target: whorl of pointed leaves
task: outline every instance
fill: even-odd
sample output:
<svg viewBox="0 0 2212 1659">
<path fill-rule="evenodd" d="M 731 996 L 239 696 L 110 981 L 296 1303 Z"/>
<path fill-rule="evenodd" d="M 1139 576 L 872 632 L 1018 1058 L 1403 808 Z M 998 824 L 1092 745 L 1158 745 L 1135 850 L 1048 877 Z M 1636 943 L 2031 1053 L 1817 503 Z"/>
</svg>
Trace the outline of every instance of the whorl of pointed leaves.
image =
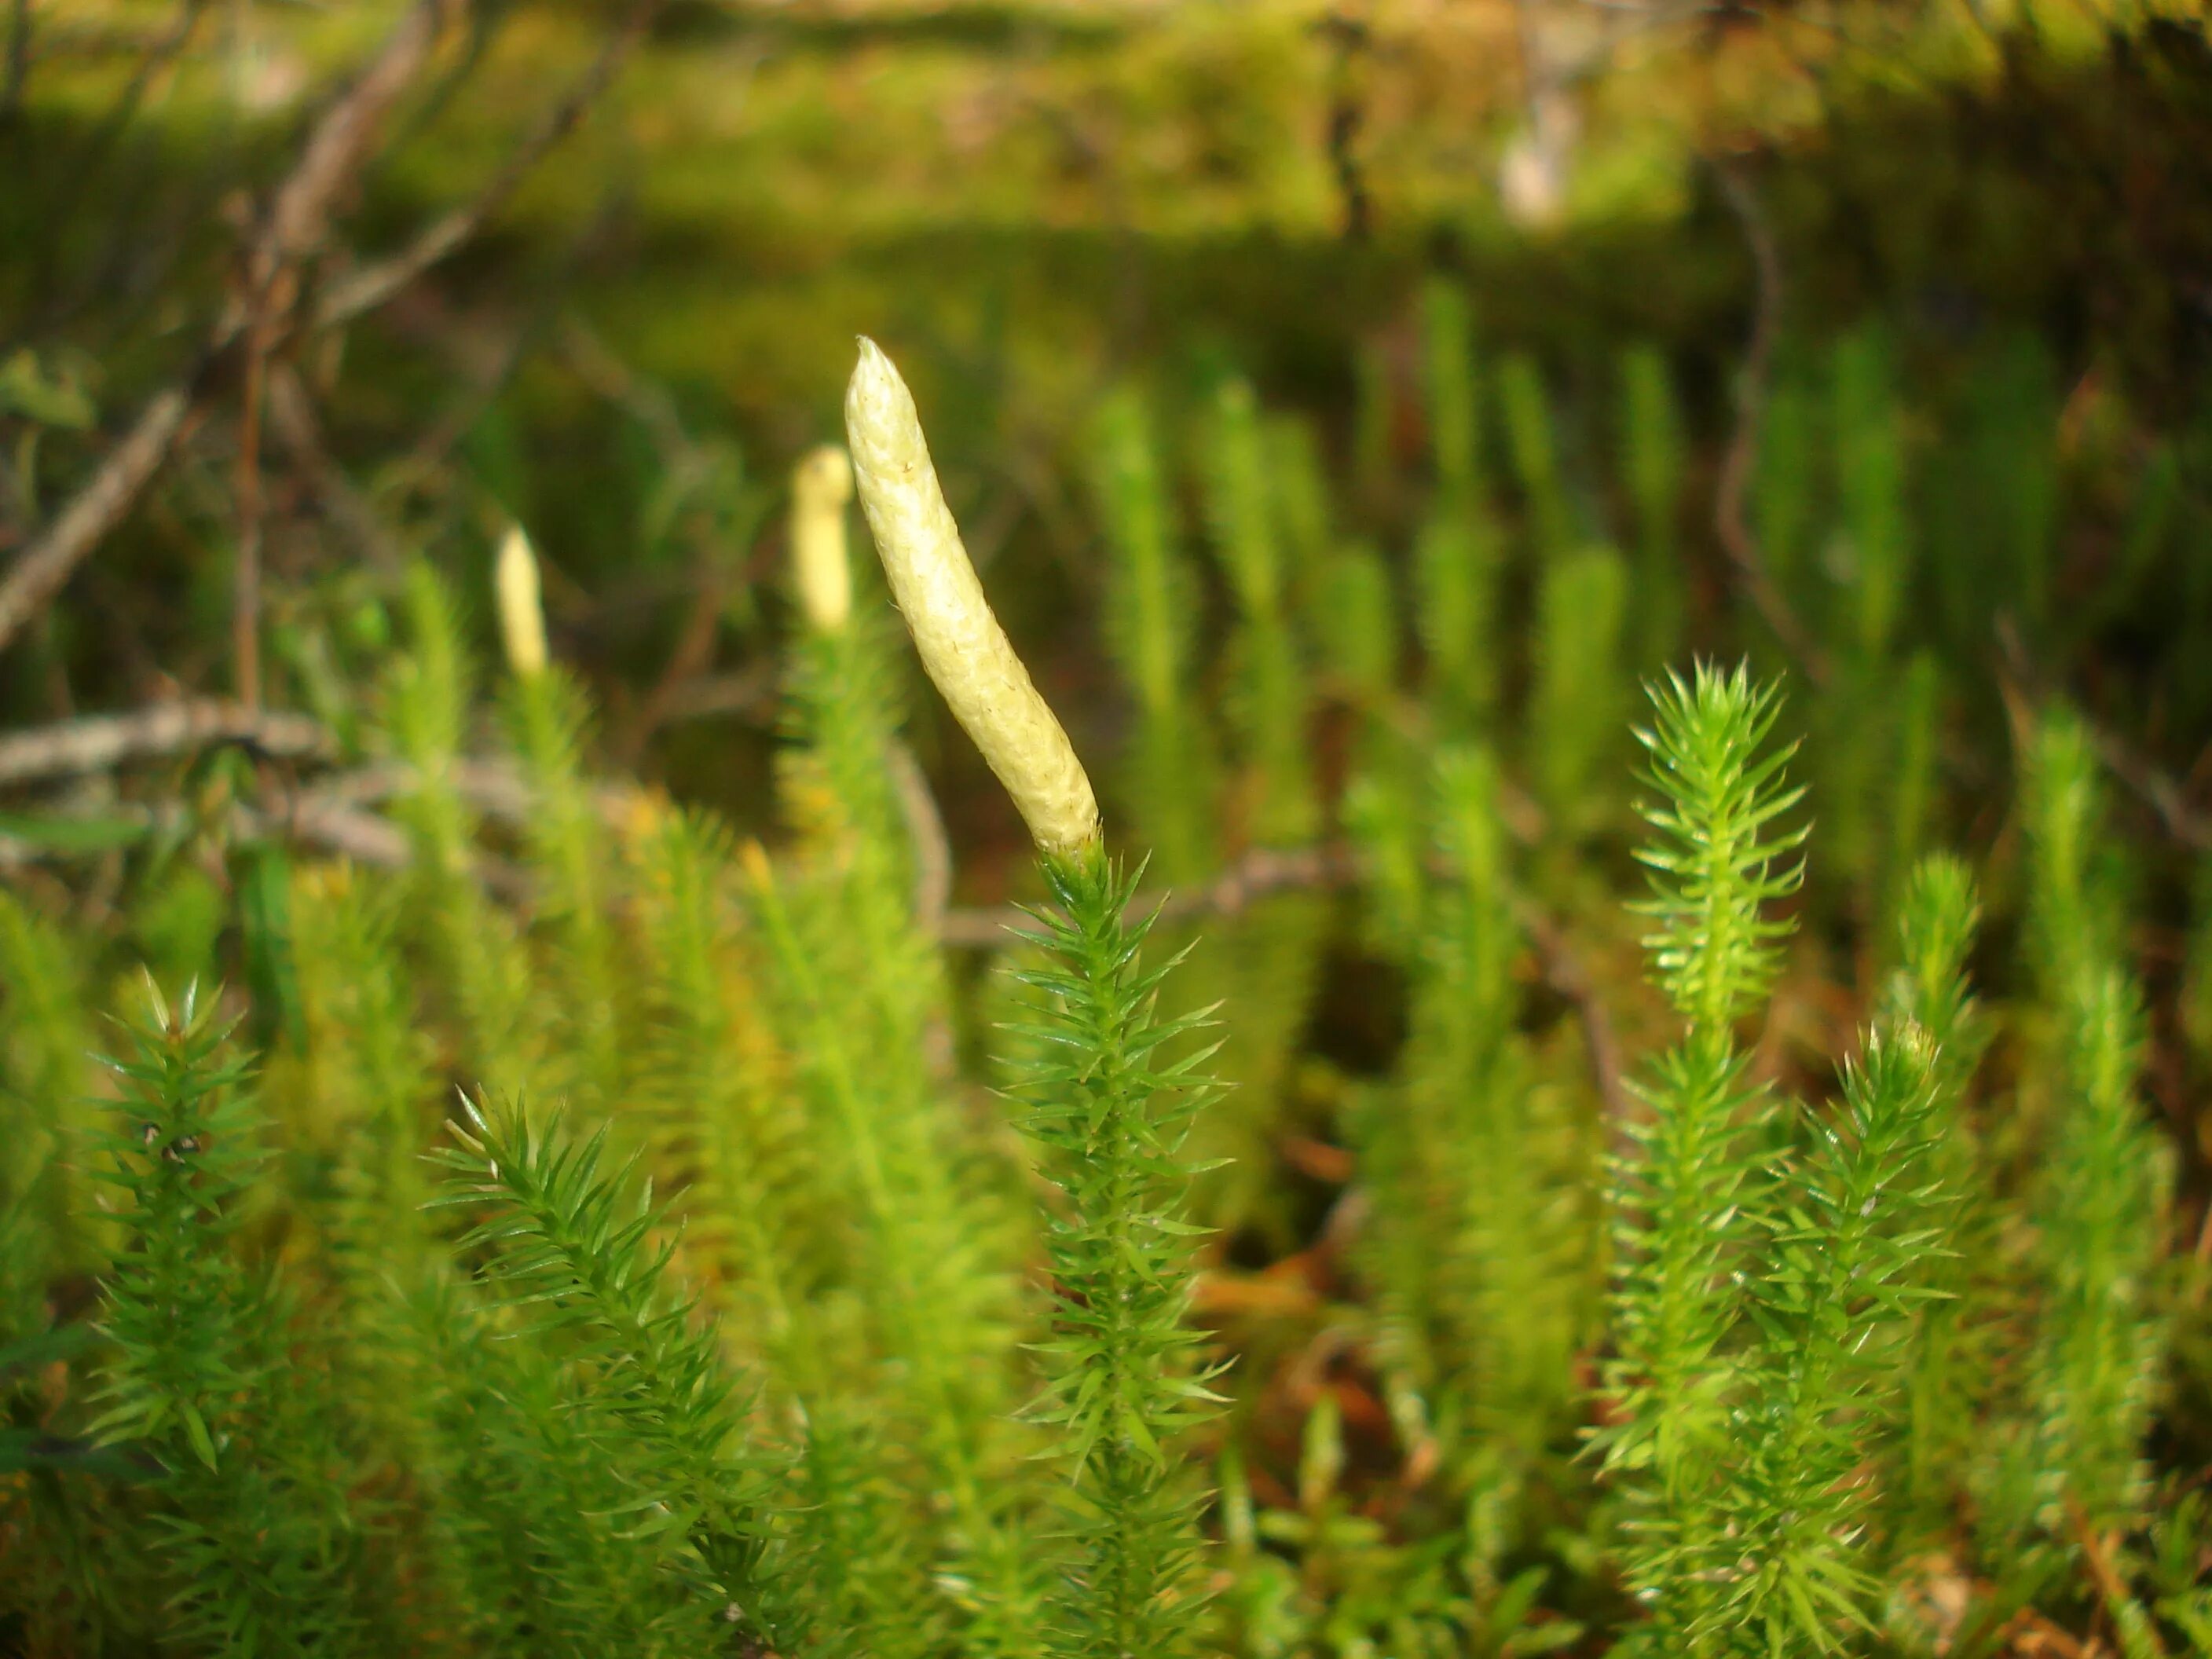
<svg viewBox="0 0 2212 1659">
<path fill-rule="evenodd" d="M 1898 919 L 1902 958 L 1888 988 L 1887 1004 L 1893 1018 L 1911 1019 L 1925 1030 L 1937 1050 L 1937 1066 L 1957 1079 L 1971 1070 L 1987 1039 L 1965 972 L 1982 917 L 1972 872 L 1961 859 L 1939 853 L 1921 860 L 1907 881 Z"/>
<path fill-rule="evenodd" d="M 149 1528 L 112 1565 L 118 1575 L 153 1578 L 165 1597 L 165 1633 L 246 1659 L 264 1653 L 346 1652 L 362 1638 L 349 1583 L 348 1498 L 318 1376 L 293 1369 L 284 1352 L 288 1306 L 271 1285 L 250 1278 L 232 1249 L 242 1197 L 262 1164 L 258 1115 L 241 1091 L 252 1067 L 228 1042 L 230 1030 L 190 989 L 173 1010 L 149 981 L 149 1017 L 125 1025 L 129 1057 L 110 1063 L 121 1085 L 106 1177 L 125 1197 L 125 1245 L 104 1285 L 103 1333 L 114 1347 L 94 1439 L 135 1442 L 162 1467 Z"/>
<path fill-rule="evenodd" d="M 1189 1649 L 1199 1599 L 1192 1575 L 1198 1544 L 1192 1498 L 1182 1491 L 1168 1446 L 1172 1437 L 1210 1415 L 1213 1397 L 1190 1352 L 1199 1339 L 1182 1322 L 1191 1291 L 1190 1239 L 1200 1231 L 1182 1218 L 1193 1169 L 1182 1152 L 1194 1117 L 1212 1091 L 1200 1068 L 1211 1050 L 1177 1052 L 1182 1040 L 1206 1025 L 1203 1014 L 1163 1020 L 1154 1012 L 1159 985 L 1175 963 L 1146 968 L 1139 956 L 1150 924 L 1123 921 L 1137 882 L 1103 856 L 1042 862 L 1055 907 L 1037 914 L 1045 928 L 1042 963 L 1018 975 L 1032 997 L 1024 1049 L 1035 1056 L 1017 1084 L 1026 1131 L 1042 1150 L 1042 1170 L 1066 1199 L 1048 1214 L 1048 1245 L 1054 1278 L 1053 1332 L 1042 1346 L 1050 1380 L 1034 1415 L 1057 1426 L 1074 1486 L 1073 1591 L 1054 1640 L 1070 1656 L 1169 1655 Z"/>
<path fill-rule="evenodd" d="M 1778 832 L 1774 823 L 1802 800 L 1803 791 L 1782 781 L 1794 743 L 1761 753 L 1779 708 L 1776 688 L 1754 684 L 1745 665 L 1729 672 L 1701 662 L 1687 684 L 1671 672 L 1665 684 L 1654 689 L 1655 720 L 1635 734 L 1650 754 L 1645 779 L 1660 794 L 1641 810 L 1658 837 L 1637 854 L 1652 872 L 1653 896 L 1637 908 L 1656 924 L 1645 939 L 1661 985 L 1680 1014 L 1694 1027 L 1724 1026 L 1764 999 L 1779 968 L 1779 942 L 1792 930 L 1789 920 L 1768 914 L 1767 906 L 1796 891 L 1804 872 L 1802 860 L 1792 856 L 1806 837 L 1804 828 Z"/>
<path fill-rule="evenodd" d="M 1929 1295 L 1929 1271 L 1946 1195 L 1929 1158 L 1937 1118 L 1935 1052 L 1924 1032 L 1909 1025 L 1891 1035 L 1871 1034 L 1861 1060 L 1845 1066 L 1844 1109 L 1817 1131 L 1814 1145 L 1771 1222 L 1771 1238 L 1756 1278 L 1753 1315 L 1761 1339 L 1753 1393 L 1738 1420 L 1741 1461 L 1730 1482 L 1717 1571 L 1724 1588 L 1709 1619 L 1715 1632 L 1755 1632 L 1750 1651 L 1820 1653 L 1841 1650 L 1853 1631 L 1869 1629 L 1878 1590 L 1863 1524 L 1873 1488 L 1851 1475 L 1866 1464 L 1894 1418 L 1901 1379 L 1893 1336 Z"/>
<path fill-rule="evenodd" d="M 775 1633 L 756 1578 L 765 1542 L 761 1509 L 768 1485 L 762 1457 L 744 1443 L 745 1401 L 722 1362 L 714 1327 L 700 1316 L 697 1299 L 668 1283 L 677 1240 L 646 1185 L 635 1203 L 623 1200 L 635 1161 L 611 1174 L 603 1170 L 607 1128 L 579 1145 L 563 1134 L 557 1117 L 540 1132 L 517 1109 L 490 1110 L 468 1101 L 466 1126 L 453 1129 L 459 1146 L 437 1154 L 451 1176 L 444 1202 L 488 1206 L 462 1247 L 487 1252 L 492 1290 L 541 1334 L 559 1332 L 600 1383 L 590 1392 L 622 1443 L 602 1449 L 634 1497 L 634 1524 L 692 1557 L 702 1590 L 739 1608 L 739 1617 L 772 1642 Z"/>
<path fill-rule="evenodd" d="M 1886 991 L 1883 1018 L 1893 1025 L 1917 1025 L 1933 1047 L 1929 1164 L 1944 1187 L 1943 1203 L 1930 1212 L 1936 1235 L 1929 1252 L 1928 1282 L 1942 1293 L 1920 1310 L 1905 1362 L 1905 1436 L 1896 1486 L 1908 1525 L 1922 1529 L 1946 1525 L 1950 1494 L 1983 1440 L 1982 1413 L 1999 1362 L 1976 1290 L 1987 1261 L 1999 1255 L 1988 1179 L 1962 1098 L 1990 1036 L 1966 973 L 1981 917 L 1972 872 L 1960 859 L 1938 853 L 1922 860 L 1908 879 L 1899 912 L 1900 959 Z"/>
<path fill-rule="evenodd" d="M 1777 696 L 1747 675 L 1700 665 L 1688 684 L 1675 676 L 1652 691 L 1656 719 L 1638 735 L 1651 756 L 1647 778 L 1660 797 L 1642 809 L 1658 835 L 1638 855 L 1653 872 L 1652 896 L 1638 908 L 1658 924 L 1646 939 L 1654 974 L 1687 1027 L 1638 1090 L 1651 1113 L 1630 1128 L 1634 1148 L 1614 1166 L 1611 1203 L 1618 1218 L 1617 1356 L 1607 1370 L 1616 1420 L 1600 1437 L 1607 1467 L 1623 1477 L 1634 1510 L 1623 1563 L 1631 1588 L 1654 1604 L 1662 1631 L 1700 1628 L 1717 1595 L 1704 1568 L 1725 1525 L 1715 1486 L 1738 1367 L 1730 1346 L 1747 1311 L 1739 1284 L 1760 1241 L 1763 1181 L 1746 1129 L 1774 1112 L 1766 1091 L 1752 1085 L 1730 1028 L 1765 994 L 1788 921 L 1766 915 L 1765 904 L 1795 889 L 1800 866 L 1776 866 L 1802 837 L 1774 823 L 1801 796 L 1781 776 L 1789 749 L 1759 754 L 1773 723 Z"/>
</svg>

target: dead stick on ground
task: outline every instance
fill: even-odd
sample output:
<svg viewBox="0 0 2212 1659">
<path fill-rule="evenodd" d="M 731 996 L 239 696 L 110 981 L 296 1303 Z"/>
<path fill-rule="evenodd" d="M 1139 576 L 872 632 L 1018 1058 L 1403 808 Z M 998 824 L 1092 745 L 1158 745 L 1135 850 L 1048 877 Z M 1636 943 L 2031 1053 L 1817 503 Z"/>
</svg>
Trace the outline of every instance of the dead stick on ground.
<svg viewBox="0 0 2212 1659">
<path fill-rule="evenodd" d="M 2065 1501 L 2069 1519 L 2116 1632 L 2120 1630 L 2130 1609 L 2141 1612 L 2110 1559 L 2107 1541 L 2096 1533 L 2079 1500 L 2069 1495 Z M 2166 1649 L 2146 1619 L 2140 1626 L 2139 1635 L 2151 1655 L 2163 1656 Z"/>
<path fill-rule="evenodd" d="M 268 340 L 267 323 L 257 318 L 246 331 L 246 366 L 241 393 L 234 488 L 239 530 L 234 569 L 233 622 L 234 692 L 240 704 L 251 714 L 261 707 L 259 633 L 263 515 L 259 454 Z"/>
<path fill-rule="evenodd" d="M 1327 847 L 1294 849 L 1255 849 L 1207 884 L 1172 893 L 1158 906 L 1158 921 L 1168 925 L 1196 916 L 1231 917 L 1260 899 L 1278 892 L 1346 885 L 1358 878 L 1357 863 L 1346 848 Z M 951 908 L 945 913 L 938 933 L 942 942 L 955 948 L 992 949 L 1014 939 L 1041 937 L 1035 918 L 1024 909 L 1012 905 L 979 908 Z"/>
<path fill-rule="evenodd" d="M 1753 322 L 1738 390 L 1736 420 L 1722 465 L 1716 494 L 1716 532 L 1744 593 L 1815 685 L 1826 682 L 1829 665 L 1771 578 L 1747 516 L 1746 501 L 1757 463 L 1760 433 L 1783 305 L 1783 280 L 1778 250 L 1753 188 L 1730 161 L 1716 160 L 1714 166 L 1723 197 L 1741 225 L 1753 261 L 1755 284 Z"/>
<path fill-rule="evenodd" d="M 10 787 L 103 771 L 135 761 L 156 758 L 224 743 L 243 744 L 279 760 L 334 756 L 336 744 L 321 723 L 304 714 L 252 713 L 228 702 L 197 700 L 160 704 L 127 714 L 89 716 L 0 736 L 0 787 Z"/>
</svg>

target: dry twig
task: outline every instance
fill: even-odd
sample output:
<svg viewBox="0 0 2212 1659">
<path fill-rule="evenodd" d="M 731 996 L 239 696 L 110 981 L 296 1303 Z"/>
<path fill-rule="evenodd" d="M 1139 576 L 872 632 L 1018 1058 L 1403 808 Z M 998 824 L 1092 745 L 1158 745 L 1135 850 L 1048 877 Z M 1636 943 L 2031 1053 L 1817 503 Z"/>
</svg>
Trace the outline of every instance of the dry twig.
<svg viewBox="0 0 2212 1659">
<path fill-rule="evenodd" d="M 40 610 L 97 544 L 118 523 L 164 462 L 193 417 L 196 386 L 189 381 L 162 390 L 147 403 L 130 431 L 93 477 L 0 579 L 0 647 L 4 647 Z"/>
<path fill-rule="evenodd" d="M 125 514 L 173 453 L 232 349 L 267 317 L 287 311 L 298 264 L 319 247 L 334 198 L 356 173 L 390 108 L 427 61 L 448 16 L 458 14 L 462 0 L 417 0 L 363 75 L 334 102 L 313 128 L 294 169 L 280 185 L 246 261 L 243 281 L 218 318 L 194 365 L 180 380 L 149 398 L 124 441 L 0 580 L 0 647 L 8 644 Z"/>
<path fill-rule="evenodd" d="M 1825 658 L 1771 579 L 1747 516 L 1746 501 L 1754 471 L 1783 305 L 1783 275 L 1773 234 L 1750 185 L 1731 162 L 1717 160 L 1714 164 L 1723 197 L 1741 223 L 1753 261 L 1756 293 L 1753 326 L 1739 386 L 1735 422 L 1721 466 L 1716 496 L 1715 530 L 1744 593 L 1814 685 L 1825 684 L 1830 672 Z"/>
<path fill-rule="evenodd" d="M 552 106 L 472 200 L 438 218 L 397 253 L 353 270 L 331 283 L 319 296 L 313 319 L 318 329 L 339 325 L 379 307 L 471 239 L 508 199 L 538 162 L 578 126 L 648 28 L 659 7 L 659 0 L 639 0 L 568 94 Z"/>
<path fill-rule="evenodd" d="M 336 751 L 330 735 L 319 721 L 302 714 L 252 711 L 225 701 L 198 700 L 159 704 L 128 714 L 90 716 L 0 736 L 0 787 L 105 771 L 137 761 L 157 758 L 222 744 L 241 744 L 275 759 L 328 758 Z"/>
<path fill-rule="evenodd" d="M 885 756 L 911 843 L 915 863 L 915 911 L 917 925 L 926 933 L 943 938 L 949 915 L 953 870 L 950 838 L 927 776 L 910 749 L 902 742 L 893 739 Z"/>
<path fill-rule="evenodd" d="M 1283 850 L 1256 848 L 1206 885 L 1173 893 L 1158 905 L 1157 920 L 1165 925 L 1200 916 L 1224 917 L 1236 915 L 1260 899 L 1279 892 L 1349 885 L 1358 878 L 1358 862 L 1349 850 L 1337 846 Z M 988 950 L 1003 946 L 1010 937 L 1018 939 L 1041 936 L 1034 917 L 1020 906 L 948 908 L 938 931 L 941 941 L 953 948 Z"/>
<path fill-rule="evenodd" d="M 1252 904 L 1278 892 L 1352 885 L 1363 874 L 1356 854 L 1340 845 L 1303 848 L 1254 850 L 1208 884 L 1171 895 L 1158 905 L 1158 920 L 1165 924 L 1194 918 L 1235 916 Z M 1576 950 L 1562 929 L 1530 901 L 1516 894 L 1512 908 L 1534 950 L 1547 986 L 1574 1006 L 1583 1031 L 1586 1057 L 1610 1122 L 1621 1126 L 1633 1115 L 1633 1102 L 1625 1085 L 1626 1060 L 1610 1016 Z M 936 931 L 943 944 L 958 949 L 991 949 L 1038 934 L 1034 917 L 1018 906 L 946 909 Z"/>
<path fill-rule="evenodd" d="M 244 343 L 249 356 L 239 471 L 241 543 L 235 623 L 240 698 L 252 703 L 258 691 L 253 621 L 258 611 L 258 437 L 260 367 L 289 332 L 303 265 L 323 251 L 333 205 L 365 163 L 392 106 L 425 66 L 447 23 L 461 13 L 465 0 L 417 0 L 368 68 L 316 123 L 292 170 L 277 189 L 244 263 L 241 279 L 187 373 L 149 398 L 108 458 L 0 580 L 0 647 L 4 647 L 125 516 L 182 440 L 234 350 Z M 513 192 L 530 169 L 578 124 L 651 21 L 658 0 L 641 0 L 567 97 L 555 106 L 475 200 L 440 219 L 400 253 L 335 283 L 313 314 L 319 326 L 349 320 L 380 303 L 464 243 Z"/>
</svg>

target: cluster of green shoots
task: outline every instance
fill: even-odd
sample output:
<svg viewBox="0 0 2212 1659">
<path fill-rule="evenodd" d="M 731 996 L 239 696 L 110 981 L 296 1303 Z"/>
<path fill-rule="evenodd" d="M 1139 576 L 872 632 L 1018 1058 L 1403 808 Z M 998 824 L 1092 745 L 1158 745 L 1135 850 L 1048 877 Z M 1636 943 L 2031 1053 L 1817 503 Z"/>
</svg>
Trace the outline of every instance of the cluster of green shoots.
<svg viewBox="0 0 2212 1659">
<path fill-rule="evenodd" d="M 1164 465 L 1158 398 L 1122 387 L 1088 437 L 1106 553 L 1103 612 L 1131 721 L 1106 804 L 982 599 L 899 374 L 864 342 L 842 450 L 817 451 L 794 474 L 775 845 L 592 770 L 591 700 L 548 649 L 529 544 L 510 537 L 495 567 L 506 668 L 488 709 L 452 589 L 417 567 L 368 741 L 403 777 L 404 869 L 234 858 L 241 980 L 100 982 L 102 956 L 24 898 L 0 898 L 0 1651 L 270 1654 L 1019 1656 L 1996 1653 L 2018 1634 L 2089 1626 L 2131 1659 L 2212 1639 L 2203 1498 L 2162 1489 L 2146 1457 L 2191 1297 L 2169 1256 L 2171 1161 L 2145 1101 L 2148 1006 L 2094 733 L 2063 707 L 2021 714 L 2016 830 L 1988 873 L 2023 967 L 1991 963 L 1974 869 L 1929 842 L 1943 680 L 1906 620 L 1911 576 L 1881 343 L 1855 339 L 1828 368 L 1849 605 L 1819 611 L 1828 680 L 1808 720 L 1813 798 L 1840 819 L 1831 897 L 1776 684 L 1680 656 L 1697 622 L 1681 546 L 1688 460 L 1664 362 L 1632 352 L 1620 368 L 1625 553 L 1575 472 L 1532 359 L 1480 378 L 1466 301 L 1439 286 L 1422 316 L 1426 487 L 1396 557 L 1340 532 L 1314 434 L 1227 380 L 1196 405 L 1188 481 Z M 1035 902 L 972 991 L 938 934 L 889 597 L 939 696 L 1003 783 L 1036 844 Z M 1751 507 L 1786 592 L 1831 579 L 1791 560 L 1810 534 L 1790 383 Z M 1361 365 L 1356 487 L 1387 498 L 1397 388 L 1382 360 Z M 486 823 L 472 770 L 487 711 L 529 803 L 511 840 Z M 1382 1044 L 1313 1022 L 1385 984 L 1403 1030 Z M 1820 1013 L 1822 929 L 1861 941 L 1847 1015 Z M 855 486 L 884 577 L 848 563 L 844 528 Z M 1186 558 L 1180 503 L 1189 483 L 1213 569 Z M 177 891 L 208 879 L 186 847 L 167 866 Z"/>
</svg>

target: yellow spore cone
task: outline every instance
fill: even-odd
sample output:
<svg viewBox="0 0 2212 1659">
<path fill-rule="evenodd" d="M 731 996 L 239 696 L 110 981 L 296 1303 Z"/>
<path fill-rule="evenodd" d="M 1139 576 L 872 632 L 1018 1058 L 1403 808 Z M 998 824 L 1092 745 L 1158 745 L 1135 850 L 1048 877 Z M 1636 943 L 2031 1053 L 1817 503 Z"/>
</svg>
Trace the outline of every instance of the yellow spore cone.
<svg viewBox="0 0 2212 1659">
<path fill-rule="evenodd" d="M 939 486 L 911 393 L 886 355 L 864 337 L 845 400 L 848 437 L 859 495 L 892 592 L 927 672 L 1012 798 L 1042 852 L 1070 858 L 1096 847 L 1102 835 L 1095 793 L 1064 730 L 1035 687 L 988 605 Z"/>
<path fill-rule="evenodd" d="M 498 620 L 509 668 L 519 678 L 531 678 L 544 672 L 549 661 L 538 565 L 527 538 L 519 525 L 510 527 L 500 547 L 494 573 Z"/>
<path fill-rule="evenodd" d="M 851 580 L 845 532 L 845 508 L 853 494 L 853 470 L 843 449 L 825 444 L 809 452 L 793 471 L 790 532 L 793 580 L 800 606 L 810 625 L 821 633 L 838 633 L 845 628 L 851 609 Z"/>
</svg>

